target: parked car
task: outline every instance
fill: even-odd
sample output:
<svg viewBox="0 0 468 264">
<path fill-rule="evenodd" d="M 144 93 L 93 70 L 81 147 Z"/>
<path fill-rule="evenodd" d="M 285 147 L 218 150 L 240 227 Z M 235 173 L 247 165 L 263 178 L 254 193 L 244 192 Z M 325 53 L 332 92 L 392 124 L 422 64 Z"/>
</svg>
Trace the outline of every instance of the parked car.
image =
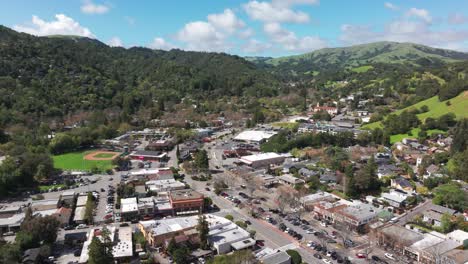
<svg viewBox="0 0 468 264">
<path fill-rule="evenodd" d="M 79 224 L 78 227 L 77 225 L 75 229 L 84 229 L 88 227 L 86 224 Z"/>
<path fill-rule="evenodd" d="M 327 259 L 323 259 L 323 262 L 327 264 L 331 264 L 332 262 L 331 261 Z"/>
<path fill-rule="evenodd" d="M 356 256 L 358 258 L 362 258 L 360 259 L 366 258 L 366 255 L 362 253 L 357 253 Z"/>
<path fill-rule="evenodd" d="M 317 253 L 316 252 L 313 256 L 318 259 L 322 259 L 321 255 Z"/>
<path fill-rule="evenodd" d="M 72 230 L 75 228 L 73 226 L 69 225 L 68 225 L 64 227 L 64 230 Z"/>
<path fill-rule="evenodd" d="M 394 254 L 387 253 L 383 254 L 386 255 L 384 256 L 392 260 L 396 260 L 394 256 L 392 255 Z"/>
<path fill-rule="evenodd" d="M 372 258 L 372 260 L 376 261 L 380 261 L 381 259 L 377 256 L 374 255 L 370 258 Z"/>
</svg>

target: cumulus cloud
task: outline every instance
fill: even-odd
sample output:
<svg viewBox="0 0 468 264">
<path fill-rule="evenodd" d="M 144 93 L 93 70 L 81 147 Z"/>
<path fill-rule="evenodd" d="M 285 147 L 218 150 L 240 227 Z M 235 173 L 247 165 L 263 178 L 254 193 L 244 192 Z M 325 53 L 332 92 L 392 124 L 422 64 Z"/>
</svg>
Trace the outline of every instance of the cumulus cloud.
<svg viewBox="0 0 468 264">
<path fill-rule="evenodd" d="M 252 39 L 242 46 L 242 51 L 246 53 L 253 54 L 260 54 L 272 47 L 272 45 L 267 43 L 264 43 L 255 39 Z"/>
<path fill-rule="evenodd" d="M 248 28 L 244 30 L 240 32 L 239 32 L 238 36 L 244 39 L 246 39 L 252 37 L 255 33 L 253 29 L 252 28 Z"/>
<path fill-rule="evenodd" d="M 225 39 L 225 35 L 218 31 L 216 29 L 213 25 L 207 22 L 201 21 L 197 21 L 186 24 L 177 34 L 177 39 L 182 42 L 186 43 L 187 49 L 191 50 L 204 51 L 221 51 L 225 50 L 224 39 Z"/>
<path fill-rule="evenodd" d="M 112 47 L 123 47 L 123 44 L 122 40 L 118 37 L 112 37 L 111 39 L 107 41 L 107 44 Z"/>
<path fill-rule="evenodd" d="M 412 8 L 408 10 L 406 14 L 409 17 L 416 17 L 421 19 L 427 23 L 431 23 L 432 22 L 432 18 L 429 12 L 425 9 Z"/>
<path fill-rule="evenodd" d="M 370 26 L 354 25 L 345 24 L 341 28 L 341 34 L 339 39 L 343 44 L 348 45 L 367 43 L 378 41 L 385 41 L 408 42 L 416 43 L 438 47 L 458 47 L 463 46 L 462 43 L 468 40 L 468 30 L 455 30 L 451 29 L 443 30 L 435 30 L 428 24 L 423 21 L 411 21 L 402 19 L 390 22 L 385 26 L 383 31 L 374 31 Z"/>
<path fill-rule="evenodd" d="M 170 50 L 176 48 L 176 46 L 166 41 L 164 38 L 157 37 L 153 39 L 153 41 L 147 46 L 153 49 L 166 50 Z"/>
<path fill-rule="evenodd" d="M 211 14 L 207 16 L 207 18 L 208 22 L 216 28 L 220 30 L 225 31 L 231 34 L 239 29 L 244 28 L 245 24 L 242 20 L 238 19 L 234 12 L 230 9 L 225 9 L 223 13 L 217 14 Z"/>
<path fill-rule="evenodd" d="M 94 3 L 90 0 L 85 0 L 81 6 L 81 11 L 86 14 L 103 14 L 108 12 L 110 8 L 108 6 Z"/>
<path fill-rule="evenodd" d="M 284 49 L 289 51 L 300 52 L 307 52 L 323 48 L 328 46 L 328 42 L 325 40 L 317 36 L 313 36 L 297 37 L 295 33 L 285 29 L 281 27 L 280 23 L 266 23 L 264 26 L 264 31 L 270 38 L 273 42 L 280 45 Z"/>
<path fill-rule="evenodd" d="M 468 23 L 468 17 L 461 13 L 456 13 L 449 15 L 448 20 L 448 22 L 451 24 L 459 25 L 460 24 Z"/>
<path fill-rule="evenodd" d="M 301 11 L 295 11 L 289 8 L 289 6 L 284 4 L 280 5 L 274 3 L 266 2 L 260 2 L 255 0 L 243 5 L 245 11 L 251 19 L 257 20 L 269 23 L 274 22 L 284 22 L 301 23 L 305 23 L 310 21 L 309 15 Z M 275 2 L 280 2 L 279 0 Z M 288 1 L 285 2 L 288 4 Z"/>
<path fill-rule="evenodd" d="M 91 38 L 95 38 L 94 34 L 87 28 L 82 26 L 77 22 L 71 18 L 63 14 L 55 14 L 55 20 L 48 22 L 42 19 L 37 16 L 32 16 L 32 23 L 28 25 L 15 25 L 13 28 L 17 31 L 28 33 L 34 35 L 40 36 L 53 35 L 74 35 L 87 37 Z"/>
<path fill-rule="evenodd" d="M 395 5 L 394 4 L 389 2 L 385 2 L 384 5 L 385 8 L 389 9 L 394 11 L 399 10 L 399 7 Z"/>
</svg>

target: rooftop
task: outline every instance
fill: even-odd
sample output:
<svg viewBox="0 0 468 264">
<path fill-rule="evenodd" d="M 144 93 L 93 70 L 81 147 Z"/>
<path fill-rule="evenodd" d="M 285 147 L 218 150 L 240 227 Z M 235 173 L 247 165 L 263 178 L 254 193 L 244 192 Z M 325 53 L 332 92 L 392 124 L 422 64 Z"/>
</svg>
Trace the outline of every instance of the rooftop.
<svg viewBox="0 0 468 264">
<path fill-rule="evenodd" d="M 271 159 L 278 158 L 282 157 L 282 156 L 276 153 L 272 152 L 267 152 L 269 153 L 263 153 L 251 155 L 245 156 L 243 156 L 240 160 L 245 162 L 247 163 L 251 163 L 255 161 L 258 161 Z"/>
<path fill-rule="evenodd" d="M 6 218 L 0 218 L 0 227 L 17 226 L 21 225 L 22 221 L 23 222 L 25 215 L 24 213 L 17 213 L 19 214 L 14 214 L 13 216 Z"/>
<path fill-rule="evenodd" d="M 277 134 L 276 132 L 270 131 L 262 131 L 252 130 L 248 130 L 240 133 L 234 138 L 234 140 L 243 141 L 252 141 L 259 142 L 268 139 Z"/>
<path fill-rule="evenodd" d="M 204 197 L 204 195 L 196 191 L 190 189 L 186 189 L 184 190 L 177 190 L 171 191 L 170 196 L 171 200 L 174 201 L 179 201 L 197 199 L 203 199 Z"/>
<path fill-rule="evenodd" d="M 136 196 L 131 198 L 129 198 L 121 199 L 121 211 L 122 213 L 126 213 L 138 211 L 138 205 Z"/>
<path fill-rule="evenodd" d="M 118 232 L 117 245 L 116 243 L 113 247 L 113 254 L 114 258 L 131 257 L 133 254 L 132 232 L 132 227 L 128 226 L 130 227 L 119 227 Z"/>
<path fill-rule="evenodd" d="M 281 251 L 274 253 L 266 256 L 262 258 L 262 263 L 265 264 L 274 264 L 287 262 L 291 257 L 285 252 Z"/>
</svg>

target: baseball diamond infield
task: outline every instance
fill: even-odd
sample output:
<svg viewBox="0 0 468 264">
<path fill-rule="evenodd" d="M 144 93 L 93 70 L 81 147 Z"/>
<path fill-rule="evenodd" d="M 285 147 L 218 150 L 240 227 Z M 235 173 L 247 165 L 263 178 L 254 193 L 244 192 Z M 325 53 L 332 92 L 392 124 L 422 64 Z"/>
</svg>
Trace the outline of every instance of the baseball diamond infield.
<svg viewBox="0 0 468 264">
<path fill-rule="evenodd" d="M 86 160 L 96 160 L 94 161 L 101 160 L 101 161 L 108 160 L 112 160 L 116 158 L 116 157 L 120 155 L 121 154 L 117 152 L 105 151 L 95 151 L 85 155 L 83 158 Z"/>
</svg>

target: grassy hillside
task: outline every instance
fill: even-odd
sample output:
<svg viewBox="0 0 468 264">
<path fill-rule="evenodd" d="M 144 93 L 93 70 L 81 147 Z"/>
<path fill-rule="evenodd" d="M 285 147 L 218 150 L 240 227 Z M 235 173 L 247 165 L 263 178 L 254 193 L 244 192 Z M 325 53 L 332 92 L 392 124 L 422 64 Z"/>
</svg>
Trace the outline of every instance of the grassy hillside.
<svg viewBox="0 0 468 264">
<path fill-rule="evenodd" d="M 420 109 L 424 105 L 428 106 L 429 111 L 424 113 L 419 114 L 418 117 L 423 122 L 427 117 L 431 117 L 435 118 L 447 113 L 451 112 L 456 115 L 457 119 L 464 118 L 468 118 L 468 91 L 465 91 L 456 97 L 449 100 L 440 102 L 438 99 L 438 96 L 435 96 L 403 109 L 393 112 L 395 114 L 399 114 L 405 110 L 415 109 Z M 369 124 L 365 125 L 361 128 L 367 129 L 371 129 L 379 127 L 383 127 L 381 122 L 376 122 Z M 447 104 L 447 101 L 450 101 L 450 105 Z"/>
<path fill-rule="evenodd" d="M 282 64 L 294 64 L 306 62 L 312 65 L 322 65 L 327 64 L 331 65 L 354 66 L 358 66 L 373 63 L 405 63 L 424 64 L 434 62 L 454 62 L 460 60 L 468 60 L 468 53 L 465 53 L 441 49 L 410 43 L 382 42 L 365 44 L 348 47 L 334 48 L 327 48 L 304 54 L 299 55 L 275 58 L 262 61 L 275 66 Z"/>
</svg>

